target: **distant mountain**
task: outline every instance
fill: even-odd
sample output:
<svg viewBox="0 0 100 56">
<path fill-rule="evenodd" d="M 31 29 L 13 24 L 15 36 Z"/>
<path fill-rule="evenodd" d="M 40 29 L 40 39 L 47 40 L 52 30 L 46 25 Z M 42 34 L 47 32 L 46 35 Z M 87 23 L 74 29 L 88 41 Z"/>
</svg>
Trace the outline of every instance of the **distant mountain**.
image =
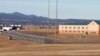
<svg viewBox="0 0 100 56">
<path fill-rule="evenodd" d="M 48 25 L 48 22 L 51 26 L 52 25 L 56 24 L 54 23 L 57 22 L 57 24 L 72 23 L 77 22 L 84 22 L 89 21 L 91 20 L 77 19 L 52 19 L 45 17 L 33 15 L 26 15 L 21 13 L 15 12 L 13 13 L 0 13 L 0 24 L 31 24 L 38 25 L 36 24 L 41 25 Z"/>
<path fill-rule="evenodd" d="M 13 13 L 0 13 L 0 23 L 3 24 L 42 24 L 46 23 L 46 22 L 48 18 L 34 15 L 25 15 L 21 13 L 15 12 Z"/>
</svg>

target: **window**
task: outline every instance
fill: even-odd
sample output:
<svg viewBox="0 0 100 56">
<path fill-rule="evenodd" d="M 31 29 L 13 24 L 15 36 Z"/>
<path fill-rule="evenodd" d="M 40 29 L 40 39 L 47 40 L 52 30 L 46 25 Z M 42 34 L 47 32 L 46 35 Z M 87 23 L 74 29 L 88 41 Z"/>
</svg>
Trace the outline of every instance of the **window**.
<svg viewBox="0 0 100 56">
<path fill-rule="evenodd" d="M 64 28 L 67 29 L 67 27 Z"/>
<path fill-rule="evenodd" d="M 87 30 L 87 27 L 86 28 Z"/>
<path fill-rule="evenodd" d="M 80 27 L 77 28 L 80 29 Z"/>
<path fill-rule="evenodd" d="M 63 27 L 62 28 L 63 30 Z"/>
<path fill-rule="evenodd" d="M 79 30 L 78 32 L 80 32 Z"/>
<path fill-rule="evenodd" d="M 85 32 L 83 31 L 82 31 L 83 33 Z"/>
<path fill-rule="evenodd" d="M 69 27 L 70 30 L 72 27 Z"/>
<path fill-rule="evenodd" d="M 75 32 L 77 31 L 72 31 Z"/>
<path fill-rule="evenodd" d="M 95 23 L 92 23 L 93 26 Z"/>
<path fill-rule="evenodd" d="M 62 32 L 63 32 L 63 31 L 62 30 Z"/>
<path fill-rule="evenodd" d="M 73 27 L 73 29 L 76 29 L 76 27 Z"/>
<path fill-rule="evenodd" d="M 96 32 L 91 32 L 92 34 L 96 34 Z"/>
<path fill-rule="evenodd" d="M 84 27 L 81 28 L 84 29 Z"/>
<path fill-rule="evenodd" d="M 73 31 L 68 31 L 71 32 Z"/>
</svg>

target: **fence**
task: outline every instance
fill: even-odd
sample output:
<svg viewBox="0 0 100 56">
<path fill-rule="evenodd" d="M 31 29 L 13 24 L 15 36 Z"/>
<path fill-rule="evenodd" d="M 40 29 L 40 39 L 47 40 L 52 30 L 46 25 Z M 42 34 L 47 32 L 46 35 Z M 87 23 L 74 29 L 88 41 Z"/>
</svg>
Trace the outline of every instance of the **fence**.
<svg viewBox="0 0 100 56">
<path fill-rule="evenodd" d="M 3 32 L 3 36 L 4 35 L 11 37 L 12 37 L 13 40 L 23 40 L 32 41 L 37 43 L 46 44 L 51 44 L 59 42 L 61 42 L 56 39 L 48 38 L 42 36 L 38 36 L 27 34 L 25 34 L 13 31 L 5 31 L 7 32 Z"/>
<path fill-rule="evenodd" d="M 56 38 L 52 38 L 54 37 L 50 38 L 41 36 L 37 36 L 28 34 L 25 34 L 13 31 L 8 31 L 10 32 L 3 32 L 4 35 L 12 37 L 12 39 L 17 40 L 21 40 L 32 41 L 37 43 L 46 44 L 68 44 L 73 43 L 71 44 L 76 43 L 82 43 L 80 44 L 87 43 L 100 43 L 100 37 L 98 37 L 94 36 L 93 38 L 89 37 L 90 38 L 86 37 L 84 37 L 80 36 L 82 37 L 78 37 L 72 38 L 74 37 L 69 37 L 65 36 L 68 38 L 61 40 L 63 39 Z"/>
</svg>

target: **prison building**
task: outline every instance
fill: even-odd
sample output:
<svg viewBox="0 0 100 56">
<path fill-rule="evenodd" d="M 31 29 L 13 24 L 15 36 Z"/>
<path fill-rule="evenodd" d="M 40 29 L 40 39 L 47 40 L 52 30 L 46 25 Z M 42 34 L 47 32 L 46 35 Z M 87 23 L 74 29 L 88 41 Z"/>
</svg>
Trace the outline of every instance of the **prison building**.
<svg viewBox="0 0 100 56">
<path fill-rule="evenodd" d="M 100 21 L 89 21 L 85 23 L 80 22 L 74 23 L 68 23 L 60 25 L 59 26 L 59 30 L 58 28 L 59 34 L 88 34 L 92 35 L 90 34 L 95 35 L 100 35 Z"/>
</svg>

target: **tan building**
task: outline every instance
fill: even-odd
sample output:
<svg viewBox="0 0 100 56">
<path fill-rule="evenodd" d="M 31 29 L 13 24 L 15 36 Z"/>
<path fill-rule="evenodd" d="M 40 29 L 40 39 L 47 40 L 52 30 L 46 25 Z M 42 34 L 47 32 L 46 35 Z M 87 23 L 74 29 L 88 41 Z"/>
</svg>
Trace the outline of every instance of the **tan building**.
<svg viewBox="0 0 100 56">
<path fill-rule="evenodd" d="M 86 34 L 99 35 L 100 33 L 100 21 L 89 21 L 91 22 L 81 23 L 68 23 L 63 25 L 59 25 L 59 34 Z"/>
</svg>

